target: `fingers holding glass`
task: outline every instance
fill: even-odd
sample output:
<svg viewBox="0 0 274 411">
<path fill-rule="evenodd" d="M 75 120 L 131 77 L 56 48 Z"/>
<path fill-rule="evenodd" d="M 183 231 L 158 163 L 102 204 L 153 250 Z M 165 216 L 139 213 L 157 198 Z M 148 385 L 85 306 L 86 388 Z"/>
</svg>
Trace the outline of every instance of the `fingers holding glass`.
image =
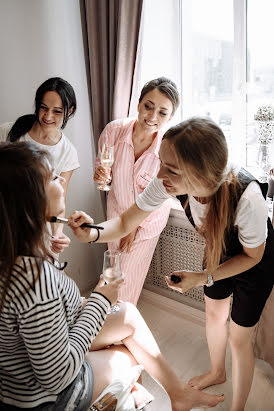
<svg viewBox="0 0 274 411">
<path fill-rule="evenodd" d="M 100 160 L 101 160 L 101 165 L 104 169 L 106 177 L 105 176 L 104 182 L 100 184 L 97 188 L 103 191 L 109 191 L 110 189 L 109 185 L 107 184 L 111 181 L 110 174 L 111 168 L 113 164 L 114 160 L 114 147 L 108 144 L 104 143 L 102 148 Z"/>
</svg>

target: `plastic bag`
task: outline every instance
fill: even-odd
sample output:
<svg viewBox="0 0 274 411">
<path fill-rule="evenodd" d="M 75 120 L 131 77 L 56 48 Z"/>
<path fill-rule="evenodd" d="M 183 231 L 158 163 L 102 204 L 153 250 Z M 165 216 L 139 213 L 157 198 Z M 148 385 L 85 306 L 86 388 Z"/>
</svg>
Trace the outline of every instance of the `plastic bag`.
<svg viewBox="0 0 274 411">
<path fill-rule="evenodd" d="M 106 387 L 99 397 L 95 400 L 90 409 L 96 410 L 96 408 L 91 408 L 103 399 L 106 394 L 110 394 L 108 399 L 109 403 L 110 403 L 109 408 L 100 408 L 106 410 L 124 411 L 128 411 L 141 410 L 147 403 L 151 402 L 154 398 L 145 388 L 136 383 L 141 373 L 144 368 L 140 365 L 132 367 L 130 374 L 123 378 L 114 380 L 111 384 Z M 109 399 L 111 395 L 118 400 L 117 401 L 116 408 L 113 408 L 114 402 L 112 398 L 112 404 Z M 135 391 L 139 391 L 143 397 L 141 401 L 138 397 L 138 402 L 134 399 L 137 398 Z M 133 395 L 131 392 L 133 389 Z M 138 403 L 136 406 L 136 402 Z"/>
</svg>

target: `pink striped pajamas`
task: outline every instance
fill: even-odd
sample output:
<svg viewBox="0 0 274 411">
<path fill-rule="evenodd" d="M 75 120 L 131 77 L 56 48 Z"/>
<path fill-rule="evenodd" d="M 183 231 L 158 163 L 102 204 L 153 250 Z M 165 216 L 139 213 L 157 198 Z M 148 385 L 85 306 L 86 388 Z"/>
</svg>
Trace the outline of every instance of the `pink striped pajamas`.
<svg viewBox="0 0 274 411">
<path fill-rule="evenodd" d="M 100 165 L 100 154 L 103 143 L 106 142 L 114 146 L 114 163 L 112 169 L 112 178 L 111 189 L 108 194 L 107 203 L 107 218 L 110 219 L 121 214 L 134 203 L 137 197 L 154 177 L 158 171 L 160 163 L 158 153 L 162 138 L 163 133 L 159 131 L 152 144 L 135 163 L 134 150 L 132 139 L 133 129 L 136 119 L 127 119 L 117 120 L 113 121 L 106 126 L 100 137 L 98 145 L 98 156 L 95 163 L 96 168 Z M 123 251 L 121 259 L 121 268 L 126 278 L 125 283 L 120 291 L 119 298 L 124 301 L 129 301 L 136 305 L 141 292 L 146 275 L 160 234 L 167 222 L 171 206 L 169 201 L 166 201 L 160 209 L 153 211 L 147 219 L 142 222 L 137 231 L 136 236 L 129 253 Z M 119 241 L 108 244 L 109 249 L 115 250 L 119 250 Z"/>
</svg>

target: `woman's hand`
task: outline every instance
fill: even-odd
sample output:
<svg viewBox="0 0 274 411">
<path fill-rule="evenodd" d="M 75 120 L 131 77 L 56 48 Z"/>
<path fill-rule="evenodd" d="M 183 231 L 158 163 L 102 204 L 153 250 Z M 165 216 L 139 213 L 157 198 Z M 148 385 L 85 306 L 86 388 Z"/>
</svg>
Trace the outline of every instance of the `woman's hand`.
<svg viewBox="0 0 274 411">
<path fill-rule="evenodd" d="M 97 166 L 99 167 L 95 168 L 94 176 L 93 178 L 96 183 L 98 183 L 103 184 L 101 183 L 109 184 L 111 181 L 111 168 L 107 168 L 107 169 L 101 166 Z"/>
<path fill-rule="evenodd" d="M 57 233 L 56 235 L 52 236 L 50 240 L 51 244 L 51 249 L 54 253 L 58 254 L 62 252 L 63 250 L 69 246 L 71 241 L 70 238 L 63 233 Z"/>
<path fill-rule="evenodd" d="M 206 280 L 206 276 L 205 272 L 181 271 L 175 271 L 174 273 L 167 276 L 166 277 L 166 282 L 168 286 L 172 289 L 181 293 L 184 293 L 193 288 L 197 286 L 200 286 L 205 284 Z M 171 280 L 172 275 L 174 275 L 181 278 L 181 281 L 177 283 Z"/>
<path fill-rule="evenodd" d="M 124 277 L 123 276 L 107 284 L 105 284 L 105 282 L 102 274 L 99 281 L 94 290 L 95 291 L 102 294 L 107 298 L 108 298 L 111 303 L 112 304 L 113 304 L 117 301 L 119 288 L 123 285 L 124 281 Z"/>
<path fill-rule="evenodd" d="M 122 252 L 125 251 L 128 253 L 130 252 L 132 244 L 135 238 L 138 228 L 137 228 L 130 233 L 124 237 L 120 240 L 120 249 Z"/>
<path fill-rule="evenodd" d="M 88 242 L 93 240 L 90 233 L 92 229 L 93 230 L 95 231 L 95 235 L 94 239 L 96 238 L 97 234 L 97 230 L 84 227 L 80 227 L 84 223 L 89 223 L 93 224 L 94 220 L 88 215 L 84 212 L 75 210 L 69 217 L 68 220 L 68 224 L 72 230 L 74 235 L 77 237 L 80 242 Z"/>
</svg>

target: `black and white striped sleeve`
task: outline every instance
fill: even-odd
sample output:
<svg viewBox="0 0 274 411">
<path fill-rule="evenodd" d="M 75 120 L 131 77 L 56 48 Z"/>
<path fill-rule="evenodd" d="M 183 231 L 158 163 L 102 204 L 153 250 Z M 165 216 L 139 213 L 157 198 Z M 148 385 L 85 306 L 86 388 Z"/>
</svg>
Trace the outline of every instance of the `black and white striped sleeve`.
<svg viewBox="0 0 274 411">
<path fill-rule="evenodd" d="M 77 375 L 93 340 L 101 329 L 110 306 L 109 302 L 103 295 L 96 293 L 91 294 L 85 307 L 70 325 L 68 319 L 68 309 L 65 305 L 60 285 L 56 280 L 56 268 L 48 263 L 44 263 L 39 278 L 35 283 L 35 291 L 26 293 L 24 303 L 18 307 L 18 317 L 19 331 L 23 339 L 33 371 L 37 380 L 45 390 L 57 393 L 64 389 Z M 75 285 L 65 289 L 70 294 L 71 302 L 75 297 L 73 293 L 79 292 Z M 37 268 L 34 264 L 31 268 L 35 279 L 38 275 Z M 69 284 L 74 283 L 71 279 L 62 274 Z"/>
</svg>

